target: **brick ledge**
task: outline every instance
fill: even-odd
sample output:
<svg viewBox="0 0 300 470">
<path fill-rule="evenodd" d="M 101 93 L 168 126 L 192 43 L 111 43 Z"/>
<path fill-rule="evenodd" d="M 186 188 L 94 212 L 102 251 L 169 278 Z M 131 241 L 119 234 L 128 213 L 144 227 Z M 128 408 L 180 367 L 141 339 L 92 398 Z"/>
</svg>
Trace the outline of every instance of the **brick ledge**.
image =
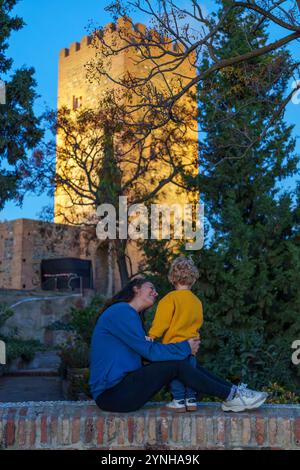
<svg viewBox="0 0 300 470">
<path fill-rule="evenodd" d="M 224 413 L 218 403 L 200 403 L 198 412 L 179 414 L 161 409 L 162 404 L 149 404 L 140 410 L 130 413 L 112 413 L 100 411 L 93 401 L 81 402 L 60 401 L 51 402 L 0 403 L 0 449 L 134 449 L 197 449 L 289 449 L 300 450 L 300 405 L 265 405 L 258 410 L 239 413 Z"/>
</svg>

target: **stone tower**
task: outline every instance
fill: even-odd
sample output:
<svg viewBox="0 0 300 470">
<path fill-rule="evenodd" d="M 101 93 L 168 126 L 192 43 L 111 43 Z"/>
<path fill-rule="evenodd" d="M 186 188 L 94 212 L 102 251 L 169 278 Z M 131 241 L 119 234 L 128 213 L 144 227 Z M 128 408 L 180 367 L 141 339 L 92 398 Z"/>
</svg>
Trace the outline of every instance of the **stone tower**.
<svg viewBox="0 0 300 470">
<path fill-rule="evenodd" d="M 81 107 L 86 108 L 97 108 L 99 101 L 107 91 L 116 86 L 108 79 L 103 79 L 100 84 L 92 83 L 87 79 L 86 64 L 95 58 L 96 52 L 90 37 L 86 36 L 79 42 L 72 43 L 69 48 L 65 48 L 60 51 L 59 62 L 58 91 L 58 108 L 65 106 L 74 111 Z M 128 72 L 140 76 L 148 72 L 151 65 L 144 62 L 138 65 L 133 51 L 127 51 L 113 57 L 109 65 L 111 75 L 119 78 Z M 195 117 L 193 126 L 189 125 L 190 140 L 188 145 L 184 142 L 178 141 L 173 149 L 178 154 L 179 162 L 182 154 L 182 163 L 197 162 L 197 136 L 196 101 L 192 102 L 184 97 L 181 100 L 183 106 L 191 106 Z M 177 185 L 170 182 L 163 188 L 158 196 L 159 202 L 166 204 L 194 202 L 198 200 L 198 195 L 182 189 Z M 109 24 L 104 30 L 107 42 L 114 41 L 120 41 L 118 33 L 120 28 L 128 30 L 128 34 L 134 35 L 140 28 L 144 29 L 144 25 L 138 24 L 134 26 L 125 18 L 121 18 L 116 25 Z M 66 223 L 61 215 L 70 212 L 70 198 L 67 192 L 62 188 L 57 188 L 55 196 L 55 223 Z M 153 167 L 151 171 L 146 174 L 143 183 L 150 190 L 160 181 L 170 174 L 170 169 L 168 165 L 161 162 Z M 187 59 L 176 72 L 185 76 L 194 77 L 196 72 Z M 170 71 L 166 76 L 167 83 L 172 84 L 172 75 Z M 194 174 L 198 172 L 197 165 L 193 165 L 189 171 Z M 124 173 L 123 178 L 130 174 L 131 169 L 126 167 Z M 57 170 L 63 165 L 58 156 L 57 161 Z"/>
</svg>

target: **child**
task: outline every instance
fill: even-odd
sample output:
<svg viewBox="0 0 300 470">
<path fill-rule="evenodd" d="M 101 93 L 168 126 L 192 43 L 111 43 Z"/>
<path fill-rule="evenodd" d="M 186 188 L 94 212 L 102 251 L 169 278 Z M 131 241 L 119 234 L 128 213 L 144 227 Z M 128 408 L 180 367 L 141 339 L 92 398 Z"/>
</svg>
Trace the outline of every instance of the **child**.
<svg viewBox="0 0 300 470">
<path fill-rule="evenodd" d="M 162 343 L 166 344 L 180 342 L 195 337 L 199 337 L 199 330 L 203 323 L 203 313 L 201 301 L 192 293 L 191 288 L 199 277 L 199 272 L 191 259 L 181 256 L 172 261 L 168 277 L 175 290 L 169 293 L 159 302 L 153 322 L 147 339 L 151 340 L 162 337 Z M 173 380 L 170 385 L 171 392 L 173 396 L 173 400 L 166 405 L 167 409 L 178 412 L 193 411 L 197 410 L 196 392 L 194 390 L 187 388 L 177 380 Z M 196 357 L 191 355 L 188 361 L 196 368 Z"/>
</svg>

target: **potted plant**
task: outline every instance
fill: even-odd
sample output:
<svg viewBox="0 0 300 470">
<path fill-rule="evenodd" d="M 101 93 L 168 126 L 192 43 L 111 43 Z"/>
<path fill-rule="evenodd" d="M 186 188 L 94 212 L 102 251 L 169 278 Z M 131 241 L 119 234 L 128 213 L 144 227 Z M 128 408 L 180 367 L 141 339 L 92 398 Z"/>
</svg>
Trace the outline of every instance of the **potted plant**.
<svg viewBox="0 0 300 470">
<path fill-rule="evenodd" d="M 64 328 L 73 333 L 73 336 L 69 338 L 65 344 L 60 348 L 61 366 L 63 377 L 63 392 L 66 399 L 77 400 L 91 398 L 88 384 L 89 372 L 89 347 L 93 330 L 100 311 L 105 301 L 103 297 L 96 296 L 92 300 L 90 304 L 84 308 L 78 308 L 72 307 L 70 312 L 69 321 Z M 61 329 L 62 325 L 56 325 Z"/>
<path fill-rule="evenodd" d="M 63 392 L 65 399 L 72 400 L 88 399 L 91 397 L 88 384 L 89 374 L 89 349 L 86 343 L 79 339 L 69 340 L 61 349 L 59 354 L 61 358 L 61 368 L 63 376 Z"/>
</svg>

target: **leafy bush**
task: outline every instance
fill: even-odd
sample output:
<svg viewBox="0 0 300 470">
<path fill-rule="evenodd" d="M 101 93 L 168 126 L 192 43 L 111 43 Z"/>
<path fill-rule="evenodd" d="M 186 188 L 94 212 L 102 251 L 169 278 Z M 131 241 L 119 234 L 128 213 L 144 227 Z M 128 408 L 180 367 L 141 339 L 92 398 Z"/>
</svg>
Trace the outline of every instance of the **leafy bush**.
<svg viewBox="0 0 300 470">
<path fill-rule="evenodd" d="M 90 344 L 93 331 L 100 311 L 104 304 L 106 299 L 101 296 L 95 296 L 87 307 L 80 309 L 72 307 L 70 311 L 70 318 L 69 322 L 55 322 L 48 329 L 58 329 L 66 331 L 74 332 L 74 337 L 69 339 L 60 349 L 59 355 L 61 358 L 61 373 L 68 378 L 68 397 L 75 400 L 80 399 L 81 395 L 90 396 L 88 377 L 89 373 L 79 373 L 71 372 L 71 369 L 82 369 L 89 368 L 90 356 Z"/>
<path fill-rule="evenodd" d="M 83 341 L 78 339 L 76 340 L 70 340 L 63 345 L 60 350 L 59 355 L 61 357 L 63 369 L 70 368 L 85 368 L 89 367 L 89 346 Z"/>
<path fill-rule="evenodd" d="M 261 390 L 267 392 L 269 395 L 266 402 L 268 404 L 300 404 L 300 395 L 296 393 L 291 391 L 285 387 L 276 383 L 271 383 L 267 386 L 263 386 Z M 156 394 L 151 398 L 150 402 L 164 402 L 169 401 L 173 398 L 171 394 L 167 387 L 165 387 Z M 211 402 L 220 402 L 219 398 L 211 396 L 204 396 L 198 395 L 197 400 L 204 403 Z"/>
<path fill-rule="evenodd" d="M 269 392 L 268 403 L 277 404 L 300 404 L 300 395 L 287 389 L 287 388 L 282 386 L 277 383 L 273 383 L 266 386 L 268 387 L 263 387 L 263 391 Z"/>
<path fill-rule="evenodd" d="M 291 345 L 289 337 L 285 338 L 281 336 L 272 341 L 268 341 L 264 330 L 257 329 L 233 330 L 222 330 L 219 325 L 208 321 L 203 327 L 202 336 L 202 341 L 198 355 L 203 365 L 218 375 L 227 379 L 234 383 L 243 382 L 247 382 L 251 388 L 259 389 L 267 384 L 276 382 L 283 384 L 291 391 L 296 391 L 298 386 L 297 381 L 297 369 L 291 362 Z"/>
<path fill-rule="evenodd" d="M 41 351 L 45 349 L 43 345 L 39 341 L 33 340 L 24 340 L 15 336 L 11 336 L 7 337 L 0 334 L 0 339 L 4 341 L 6 345 L 6 354 L 8 363 L 16 359 L 20 358 L 26 362 L 32 361 L 37 351 Z M 0 328 L 4 326 L 5 322 L 15 313 L 4 303 L 0 303 Z"/>
<path fill-rule="evenodd" d="M 77 337 L 79 339 L 89 345 L 91 341 L 92 334 L 100 311 L 104 304 L 106 300 L 103 296 L 95 296 L 87 307 L 79 309 L 75 307 L 71 307 L 68 317 L 69 317 L 69 321 L 57 321 L 47 326 L 47 329 L 52 330 L 60 330 L 64 331 L 73 332 Z"/>
<path fill-rule="evenodd" d="M 4 342 L 5 340 L 6 346 L 7 362 L 20 358 L 24 361 L 29 362 L 34 359 L 36 352 L 45 350 L 45 348 L 39 341 L 33 340 L 23 340 L 18 338 L 10 337 L 3 337 Z"/>
<path fill-rule="evenodd" d="M 163 387 L 163 388 L 152 397 L 151 397 L 150 401 L 153 402 L 167 402 L 172 400 L 172 396 L 168 388 L 169 387 Z"/>
<path fill-rule="evenodd" d="M 71 400 L 79 400 L 86 397 L 91 397 L 89 386 L 89 346 L 83 341 L 78 339 L 72 340 L 71 339 L 63 345 L 59 354 L 61 358 L 61 372 L 63 377 L 67 378 L 67 398 Z"/>
<path fill-rule="evenodd" d="M 70 314 L 70 318 L 69 322 L 55 322 L 47 328 L 56 330 L 57 329 L 67 331 L 71 331 L 75 332 L 78 338 L 82 341 L 89 345 L 91 341 L 92 334 L 100 311 L 104 304 L 106 299 L 101 296 L 95 296 L 87 307 L 80 309 L 75 307 L 71 307 Z"/>
<path fill-rule="evenodd" d="M 4 303 L 0 303 L 0 330 L 3 325 L 4 327 L 5 322 L 14 314 L 12 310 Z"/>
<path fill-rule="evenodd" d="M 90 392 L 89 385 L 89 369 L 79 370 L 69 369 L 67 374 L 68 380 L 68 387 L 67 391 L 68 395 L 68 399 L 75 400 L 79 400 L 88 398 L 92 397 Z"/>
</svg>

